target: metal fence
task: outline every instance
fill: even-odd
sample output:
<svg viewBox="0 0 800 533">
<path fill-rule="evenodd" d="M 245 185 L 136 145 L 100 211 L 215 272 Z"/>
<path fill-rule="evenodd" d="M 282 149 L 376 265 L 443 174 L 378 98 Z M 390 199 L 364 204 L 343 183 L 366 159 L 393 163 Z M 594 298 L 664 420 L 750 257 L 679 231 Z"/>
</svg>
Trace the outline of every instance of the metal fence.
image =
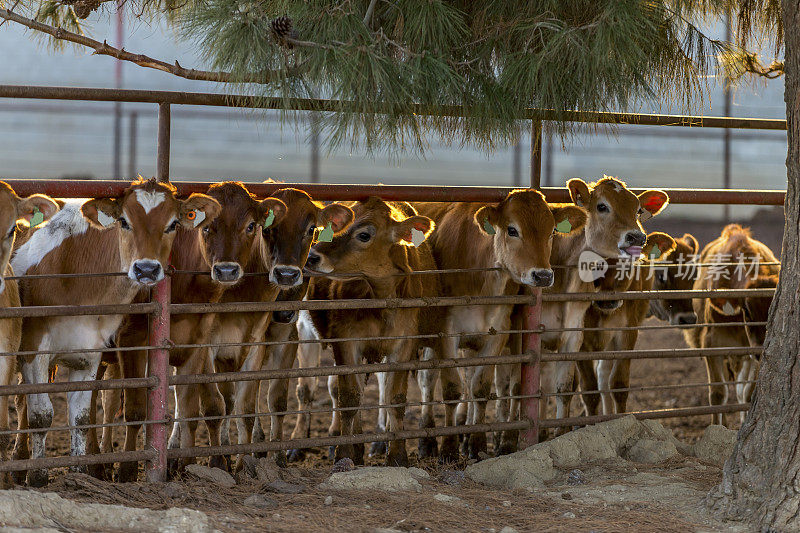
<svg viewBox="0 0 800 533">
<path fill-rule="evenodd" d="M 324 301 L 218 303 L 188 304 L 172 303 L 169 275 L 152 290 L 151 302 L 116 305 L 25 307 L 0 309 L 0 318 L 124 314 L 149 315 L 149 344 L 121 349 L 148 351 L 148 376 L 139 378 L 19 385 L 0 387 L 0 396 L 88 390 L 148 388 L 148 408 L 145 449 L 74 457 L 52 457 L 0 462 L 0 472 L 117 462 L 146 461 L 147 478 L 154 481 L 166 479 L 168 459 L 257 452 L 496 431 L 521 431 L 526 446 L 537 442 L 539 429 L 590 424 L 620 415 L 539 420 L 539 400 L 560 394 L 577 395 L 581 392 L 543 394 L 540 390 L 540 364 L 545 362 L 744 355 L 758 353 L 760 348 L 662 349 L 596 352 L 542 353 L 540 337 L 546 330 L 541 324 L 542 301 L 609 300 L 610 293 L 551 294 L 533 290 L 530 295 L 371 299 Z M 168 426 L 173 420 L 167 410 L 168 387 L 176 385 L 253 381 L 455 367 L 492 366 L 501 364 L 522 364 L 522 392 L 502 398 L 521 401 L 521 419 L 517 421 L 406 430 L 401 432 L 371 433 L 340 437 L 317 437 L 280 441 L 167 449 Z M 170 340 L 170 315 L 177 314 L 250 312 L 261 313 L 284 310 L 374 309 L 490 305 L 511 304 L 524 306 L 524 320 L 507 333 L 521 336 L 510 355 L 449 360 L 231 372 L 172 376 L 168 368 L 170 349 L 189 348 L 201 345 L 174 345 Z M 158 104 L 158 179 L 169 181 L 170 108 L 179 104 L 297 109 L 324 112 L 354 110 L 348 103 L 312 100 L 257 99 L 210 94 L 120 90 L 0 86 L 0 97 L 75 100 L 142 102 Z M 512 190 L 498 187 L 373 186 L 367 185 L 284 184 L 248 184 L 251 193 L 263 198 L 279 188 L 297 187 L 319 200 L 359 200 L 371 196 L 400 201 L 444 201 L 499 202 Z M 671 126 L 786 130 L 786 122 L 781 120 L 610 113 L 575 113 L 569 118 L 580 121 Z M 20 195 L 44 193 L 57 197 L 99 197 L 119 195 L 129 184 L 122 181 L 15 180 L 5 179 Z M 785 191 L 666 189 L 672 203 L 713 204 L 783 205 Z M 657 291 L 612 293 L 615 300 L 766 297 L 774 294 L 772 289 L 734 289 L 710 291 Z M 747 409 L 746 403 L 703 407 L 685 407 L 633 413 L 640 418 L 665 418 L 737 412 Z M 554 118 L 550 112 L 531 110 L 522 119 L 530 120 L 534 134 L 531 149 L 531 187 L 539 188 L 541 171 L 541 121 Z M 210 183 L 173 181 L 180 195 L 206 191 Z M 459 116 L 465 112 L 458 107 L 418 108 L 419 113 Z M 543 188 L 549 202 L 570 201 L 565 188 Z M 83 429 L 123 426 L 140 422 L 81 425 Z M 666 390 L 669 386 L 630 387 L 616 391 Z M 434 270 L 414 274 L 445 275 L 461 270 Z M 269 341 L 227 344 L 235 346 L 270 345 Z M 256 413 L 245 416 L 297 414 L 297 410 L 278 413 Z M 667 328 L 673 326 L 640 326 L 638 330 Z M 10 357 L 26 354 L 17 352 L 1 354 Z M 314 409 L 318 412 L 332 413 L 335 409 Z M 472 332 L 476 335 L 495 334 L 499 332 Z M 216 419 L 243 416 L 227 414 Z M 343 339 L 321 339 L 332 343 Z M 360 409 L 385 407 L 376 405 Z"/>
</svg>

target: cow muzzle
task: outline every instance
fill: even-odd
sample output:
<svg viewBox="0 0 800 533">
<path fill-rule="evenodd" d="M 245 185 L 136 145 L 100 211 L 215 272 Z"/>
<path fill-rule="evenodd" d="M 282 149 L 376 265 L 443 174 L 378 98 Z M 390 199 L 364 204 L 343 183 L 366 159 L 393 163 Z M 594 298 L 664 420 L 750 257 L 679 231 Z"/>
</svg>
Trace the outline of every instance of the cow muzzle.
<svg viewBox="0 0 800 533">
<path fill-rule="evenodd" d="M 622 300 L 598 300 L 591 303 L 598 309 L 602 311 L 608 312 L 613 311 L 618 309 L 622 306 L 623 302 Z"/>
<path fill-rule="evenodd" d="M 316 251 L 312 248 L 309 253 L 309 255 L 305 265 L 307 270 L 312 273 L 317 273 L 326 274 L 332 272 L 333 268 L 326 256 Z"/>
<path fill-rule="evenodd" d="M 552 269 L 532 269 L 523 276 L 522 283 L 536 287 L 552 287 L 554 280 L 554 275 Z"/>
<path fill-rule="evenodd" d="M 646 235 L 640 231 L 636 230 L 634 231 L 630 231 L 625 234 L 619 245 L 619 248 L 623 256 L 628 256 L 636 259 L 640 254 L 641 256 L 642 248 L 646 242 Z"/>
<path fill-rule="evenodd" d="M 135 282 L 145 285 L 152 285 L 157 283 L 164 278 L 164 271 L 160 262 L 152 259 L 142 259 L 133 262 L 127 276 Z"/>
<path fill-rule="evenodd" d="M 235 262 L 218 262 L 213 265 L 211 273 L 213 281 L 220 283 L 230 284 L 238 282 L 242 277 L 243 274 L 241 266 Z"/>
<path fill-rule="evenodd" d="M 270 272 L 270 281 L 282 288 L 292 288 L 302 283 L 302 273 L 301 269 L 295 266 L 277 265 L 272 268 Z"/>
</svg>

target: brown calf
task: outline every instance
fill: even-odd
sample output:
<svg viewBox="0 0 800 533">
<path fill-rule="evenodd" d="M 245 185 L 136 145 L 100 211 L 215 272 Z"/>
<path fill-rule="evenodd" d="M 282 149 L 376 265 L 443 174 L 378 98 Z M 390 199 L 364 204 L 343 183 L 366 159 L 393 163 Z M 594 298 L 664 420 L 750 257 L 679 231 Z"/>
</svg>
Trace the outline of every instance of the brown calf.
<svg viewBox="0 0 800 533">
<path fill-rule="evenodd" d="M 0 241 L 0 308 L 20 307 L 20 297 L 17 280 L 5 280 L 9 276 L 13 276 L 14 272 L 9 263 L 18 230 L 18 221 L 24 221 L 26 225 L 37 225 L 50 218 L 58 211 L 59 207 L 54 200 L 44 195 L 36 194 L 23 199 L 19 197 L 9 185 L 0 180 L 0 230 L 2 234 Z M 19 318 L 0 320 L 0 352 L 8 353 L 18 351 L 21 341 L 23 320 Z M 16 372 L 16 360 L 14 356 L 0 355 L 0 386 L 12 385 Z M 9 427 L 8 396 L 2 395 L 0 399 L 0 431 L 7 431 Z M 0 461 L 8 460 L 9 456 L 10 439 L 9 435 L 0 435 Z M 6 474 L 0 478 L 0 487 L 10 486 L 10 476 Z"/>
<path fill-rule="evenodd" d="M 686 233 L 683 237 L 675 239 L 676 248 L 664 258 L 665 266 L 660 266 L 655 270 L 653 290 L 692 290 L 697 273 L 696 269 L 697 255 L 699 251 L 699 244 L 693 235 Z M 658 319 L 676 326 L 685 326 L 698 323 L 691 299 L 652 299 L 650 303 L 650 313 Z"/>
<path fill-rule="evenodd" d="M 767 246 L 753 238 L 749 230 L 737 224 L 730 224 L 723 229 L 721 236 L 707 245 L 700 255 L 700 263 L 736 263 L 728 266 L 706 265 L 700 266 L 694 288 L 698 290 L 727 289 L 743 289 L 756 283 L 769 285 L 775 281 L 780 271 L 780 265 L 763 265 L 778 260 Z M 747 320 L 747 302 L 740 299 L 718 298 L 694 299 L 694 308 L 700 322 L 716 325 L 684 331 L 684 336 L 688 344 L 694 348 L 727 347 L 741 347 L 752 346 L 747 330 L 743 325 L 719 326 L 726 323 L 741 323 Z M 721 356 L 705 357 L 709 383 L 718 383 L 733 379 L 737 381 L 755 381 L 758 371 L 758 362 L 753 355 L 725 357 Z M 711 385 L 709 392 L 710 405 L 724 405 L 728 399 L 728 385 Z M 741 383 L 736 385 L 737 400 L 741 403 L 749 401 L 753 388 L 751 383 Z M 715 424 L 725 424 L 725 415 L 715 413 L 712 417 Z M 749 304 L 752 310 L 759 307 L 763 310 L 764 306 L 753 301 Z"/>
<path fill-rule="evenodd" d="M 626 259 L 638 256 L 647 240 L 640 221 L 656 215 L 668 204 L 668 197 L 664 192 L 655 190 L 646 191 L 637 196 L 628 190 L 624 182 L 615 178 L 605 177 L 595 183 L 588 184 L 577 178 L 569 181 L 568 186 L 573 202 L 587 210 L 588 218 L 584 230 L 555 239 L 550 261 L 555 264 L 573 267 L 557 269 L 554 286 L 546 291 L 557 293 L 589 293 L 598 291 L 589 268 L 577 268 L 590 262 L 612 259 Z M 590 305 L 587 301 L 571 302 L 543 302 L 542 321 L 547 331 L 542 336 L 542 345 L 545 350 L 556 352 L 576 352 L 582 347 L 584 317 Z M 542 364 L 542 391 L 549 393 L 571 392 L 575 381 L 575 364 L 569 361 Z M 560 395 L 555 398 L 557 419 L 566 418 L 569 414 L 571 395 Z M 541 418 L 546 418 L 546 399 L 540 402 Z M 567 429 L 559 429 L 556 434 L 563 433 Z"/>
<path fill-rule="evenodd" d="M 413 271 L 435 269 L 435 263 L 425 240 L 435 225 L 428 217 L 416 215 L 408 204 L 390 204 L 375 197 L 352 205 L 355 219 L 350 229 L 330 242 L 319 242 L 312 248 L 306 268 L 317 274 L 325 274 L 328 278 L 313 278 L 309 285 L 309 299 L 402 298 L 438 295 L 438 278 L 434 276 L 403 276 Z M 371 309 L 310 312 L 316 330 L 325 338 L 398 336 L 425 334 L 441 331 L 441 312 L 436 308 Z M 363 360 L 370 362 L 407 362 L 416 358 L 418 347 L 431 343 L 414 339 L 388 340 L 371 340 L 332 342 L 335 365 L 358 365 Z M 363 377 L 358 375 L 344 375 L 338 377 L 338 405 L 342 408 L 358 407 L 361 403 Z M 405 404 L 408 378 L 408 371 L 387 373 L 386 381 L 387 401 L 393 404 Z M 339 412 L 340 435 L 352 435 L 361 431 L 360 414 L 353 410 Z M 404 439 L 390 442 L 387 460 L 388 465 L 408 465 L 408 459 Z M 363 463 L 363 445 L 357 448 L 349 444 L 336 447 L 335 459 L 349 457 L 358 463 Z M 405 406 L 388 408 L 388 423 L 391 431 L 402 431 Z M 347 273 L 359 273 L 353 277 Z"/>
<path fill-rule="evenodd" d="M 288 215 L 262 228 L 261 237 L 247 266 L 247 271 L 252 273 L 269 272 L 269 276 L 254 276 L 230 290 L 222 298 L 223 302 L 275 301 L 281 291 L 294 291 L 293 299 L 301 299 L 305 294 L 302 273 L 315 235 L 330 224 L 333 233 L 337 234 L 346 229 L 352 221 L 353 215 L 349 208 L 340 204 L 334 204 L 324 207 L 303 191 L 288 188 L 276 191 L 273 196 L 288 205 Z M 214 321 L 212 342 L 234 343 L 290 340 L 293 331 L 296 340 L 296 313 L 227 313 L 218 315 Z M 216 371 L 236 371 L 259 370 L 265 365 L 269 368 L 291 368 L 294 362 L 297 344 L 288 344 L 283 346 L 269 346 L 222 347 L 210 349 L 210 357 Z M 259 387 L 259 381 L 245 381 L 221 388 L 230 412 L 235 415 L 251 415 L 256 412 Z M 286 411 L 288 380 L 269 380 L 268 404 L 271 412 Z M 252 416 L 236 418 L 239 444 L 251 443 L 254 420 Z M 272 416 L 270 440 L 282 440 L 283 415 Z M 281 463 L 285 463 L 285 453 L 281 452 L 275 455 Z M 223 440 L 229 439 L 228 431 L 223 431 Z M 277 316 L 279 322 L 272 324 L 273 315 Z M 235 469 L 242 467 L 240 456 Z"/>
<path fill-rule="evenodd" d="M 45 226 L 38 230 L 16 252 L 11 264 L 18 274 L 97 273 L 127 272 L 127 276 L 27 279 L 20 284 L 24 305 L 72 305 L 121 304 L 131 302 L 142 287 L 153 285 L 162 279 L 177 230 L 180 226 L 192 228 L 200 217 L 208 224 L 219 214 L 219 204 L 208 196 L 195 194 L 184 200 L 176 199 L 174 186 L 143 179 L 133 183 L 119 198 L 97 198 L 84 203 L 70 202 Z M 70 381 L 95 380 L 102 351 L 111 346 L 124 315 L 25 318 L 21 347 L 25 351 L 36 351 L 38 355 L 21 357 L 21 372 L 26 383 L 47 383 L 51 368 L 55 365 L 67 370 Z M 27 396 L 28 422 L 31 429 L 45 429 L 51 425 L 53 410 L 48 394 L 32 394 Z M 91 391 L 68 392 L 69 424 L 76 427 L 90 422 Z M 71 455 L 82 455 L 86 452 L 87 429 L 71 430 Z M 46 432 L 42 431 L 30 434 L 33 458 L 44 457 Z M 29 484 L 38 486 L 47 483 L 47 470 L 35 470 L 28 473 Z M 87 350 L 77 354 L 57 354 L 52 352 L 78 349 Z M 25 455 L 27 451 L 19 438 L 19 455 Z"/>
<path fill-rule="evenodd" d="M 581 231 L 586 219 L 586 211 L 573 205 L 549 206 L 540 192 L 532 190 L 515 190 L 497 204 L 456 203 L 452 204 L 419 204 L 420 212 L 436 221 L 437 227 L 430 239 L 438 268 L 444 269 L 501 267 L 499 271 L 442 275 L 442 294 L 446 296 L 491 296 L 517 294 L 521 286 L 548 287 L 553 283 L 553 272 L 550 266 L 550 257 L 555 235 L 561 232 L 568 234 Z M 488 306 L 462 306 L 447 308 L 444 329 L 451 336 L 445 339 L 443 357 L 456 358 L 460 349 L 469 357 L 488 357 L 500 355 L 507 340 L 508 334 L 480 335 L 493 329 L 501 332 L 510 330 L 512 305 L 492 305 Z M 466 424 L 484 423 L 486 405 L 491 389 L 493 367 L 474 367 L 465 373 Z M 420 371 L 418 375 L 424 401 L 432 401 L 436 372 Z M 455 389 L 450 384 L 457 380 L 457 371 L 450 369 L 441 369 L 444 400 L 454 400 Z M 471 457 L 476 458 L 487 449 L 486 435 L 471 434 L 467 446 Z"/>
</svg>

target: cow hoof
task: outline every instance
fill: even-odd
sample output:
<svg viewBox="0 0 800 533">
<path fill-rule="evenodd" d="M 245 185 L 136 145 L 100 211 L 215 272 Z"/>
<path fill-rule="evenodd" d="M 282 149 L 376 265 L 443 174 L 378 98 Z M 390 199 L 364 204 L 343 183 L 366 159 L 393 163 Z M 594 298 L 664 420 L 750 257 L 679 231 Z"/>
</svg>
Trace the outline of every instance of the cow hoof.
<svg viewBox="0 0 800 533">
<path fill-rule="evenodd" d="M 442 464 L 454 463 L 459 461 L 460 457 L 458 442 L 458 437 L 454 435 L 450 435 L 448 436 L 444 436 L 442 440 L 442 445 L 439 452 L 439 462 Z"/>
<path fill-rule="evenodd" d="M 384 440 L 379 442 L 373 442 L 370 447 L 369 456 L 374 457 L 387 454 L 387 444 Z"/>
<path fill-rule="evenodd" d="M 482 460 L 486 454 L 487 450 L 487 441 L 485 433 L 476 433 L 470 435 L 469 444 L 469 455 L 470 459 Z"/>
<path fill-rule="evenodd" d="M 438 455 L 438 444 L 435 438 L 431 437 L 419 439 L 418 453 L 420 459 L 435 457 Z"/>
<path fill-rule="evenodd" d="M 49 481 L 48 475 L 48 471 L 44 469 L 39 470 L 30 470 L 27 475 L 28 485 L 32 487 L 38 488 L 43 487 L 47 485 Z"/>
<path fill-rule="evenodd" d="M 287 458 L 288 462 L 293 463 L 298 462 L 302 462 L 305 458 L 306 452 L 302 449 L 292 449 L 288 451 Z"/>
<path fill-rule="evenodd" d="M 508 455 L 517 452 L 517 446 L 513 443 L 506 442 L 500 444 L 500 446 L 496 448 L 496 455 L 499 456 L 504 455 Z"/>
<path fill-rule="evenodd" d="M 286 468 L 288 465 L 286 453 L 284 450 L 278 450 L 274 452 L 274 460 L 277 466 L 281 468 Z"/>
</svg>

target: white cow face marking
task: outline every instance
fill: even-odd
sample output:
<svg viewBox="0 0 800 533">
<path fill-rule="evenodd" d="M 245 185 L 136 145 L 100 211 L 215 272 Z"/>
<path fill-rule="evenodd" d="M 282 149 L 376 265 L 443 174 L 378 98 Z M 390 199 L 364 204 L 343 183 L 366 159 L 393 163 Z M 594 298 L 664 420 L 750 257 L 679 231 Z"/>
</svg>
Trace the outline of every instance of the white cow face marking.
<svg viewBox="0 0 800 533">
<path fill-rule="evenodd" d="M 163 192 L 153 191 L 149 191 L 142 189 L 137 189 L 135 192 L 137 201 L 141 205 L 145 212 L 147 214 L 163 202 L 165 198 L 165 194 Z"/>
</svg>

